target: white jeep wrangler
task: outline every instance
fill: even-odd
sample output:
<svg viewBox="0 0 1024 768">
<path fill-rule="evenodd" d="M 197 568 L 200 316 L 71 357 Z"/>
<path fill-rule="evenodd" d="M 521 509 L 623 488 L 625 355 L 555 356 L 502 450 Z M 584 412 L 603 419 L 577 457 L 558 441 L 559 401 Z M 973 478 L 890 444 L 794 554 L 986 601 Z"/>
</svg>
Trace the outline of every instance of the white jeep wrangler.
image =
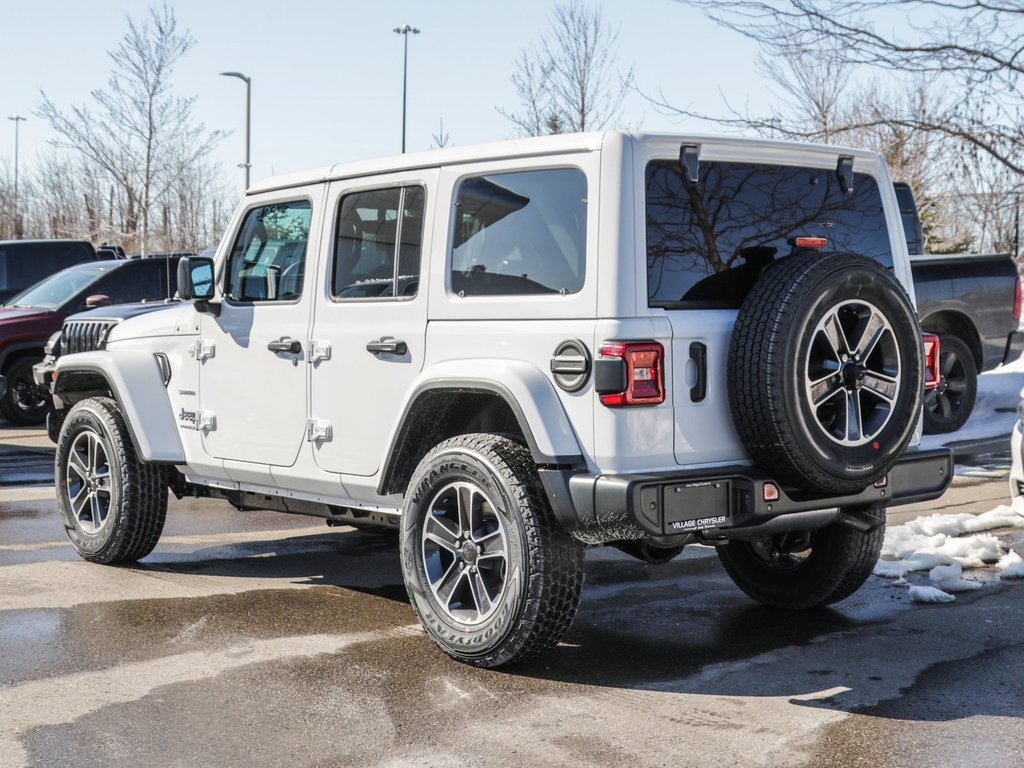
<svg viewBox="0 0 1024 768">
<path fill-rule="evenodd" d="M 215 258 L 181 259 L 179 303 L 87 334 L 95 348 L 59 358 L 52 387 L 61 427 L 56 458 L 57 495 L 68 534 L 83 558 L 102 563 L 133 561 L 150 553 L 160 536 L 169 496 L 221 496 L 236 506 L 323 516 L 332 524 L 399 526 L 403 572 L 411 602 L 429 636 L 450 656 L 482 667 L 508 663 L 556 644 L 570 626 L 580 597 L 584 546 L 610 544 L 651 562 L 667 561 L 690 543 L 713 544 L 735 584 L 762 603 L 789 608 L 819 607 L 850 596 L 869 576 L 880 549 L 887 505 L 938 497 L 953 475 L 950 452 L 908 450 L 919 434 L 925 364 L 899 210 L 885 163 L 869 152 L 775 142 L 610 132 L 553 137 L 413 154 L 270 179 L 249 189 Z"/>
</svg>

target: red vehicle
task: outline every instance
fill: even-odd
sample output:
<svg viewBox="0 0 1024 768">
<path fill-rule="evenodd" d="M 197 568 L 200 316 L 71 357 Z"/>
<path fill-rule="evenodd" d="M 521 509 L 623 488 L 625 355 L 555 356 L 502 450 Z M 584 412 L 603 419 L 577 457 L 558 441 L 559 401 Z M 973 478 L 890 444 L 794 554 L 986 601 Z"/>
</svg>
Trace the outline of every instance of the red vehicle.
<svg viewBox="0 0 1024 768">
<path fill-rule="evenodd" d="M 33 382 L 32 366 L 43 359 L 45 342 L 61 327 L 66 316 L 94 307 L 142 301 L 159 301 L 173 296 L 176 289 L 176 257 L 156 257 L 131 261 L 93 261 L 70 267 L 49 277 L 9 299 L 0 309 L 0 414 L 18 425 L 42 424 L 51 405 L 49 391 Z"/>
</svg>

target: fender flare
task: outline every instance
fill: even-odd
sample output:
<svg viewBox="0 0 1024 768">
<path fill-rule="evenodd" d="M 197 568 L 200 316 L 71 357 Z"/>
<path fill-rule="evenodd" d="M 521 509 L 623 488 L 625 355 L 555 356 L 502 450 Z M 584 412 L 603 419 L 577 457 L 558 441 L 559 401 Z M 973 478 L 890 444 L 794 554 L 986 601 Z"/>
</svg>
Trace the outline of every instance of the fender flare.
<svg viewBox="0 0 1024 768">
<path fill-rule="evenodd" d="M 380 492 L 389 484 L 406 437 L 414 421 L 417 403 L 423 395 L 440 390 L 463 392 L 484 392 L 496 395 L 506 402 L 517 420 L 535 462 L 542 466 L 582 466 L 586 464 L 578 439 L 553 386 L 541 370 L 525 362 L 505 359 L 475 359 L 442 362 L 424 369 L 413 383 L 400 409 L 400 416 L 389 437 L 388 448 L 378 486 Z"/>
<path fill-rule="evenodd" d="M 102 350 L 59 357 L 57 361 L 54 394 L 57 398 L 66 392 L 74 392 L 73 388 L 61 386 L 62 376 L 67 383 L 69 374 L 82 373 L 98 375 L 106 382 L 121 410 L 137 453 L 142 460 L 155 463 L 183 464 L 186 460 L 176 421 L 170 405 L 159 364 L 151 352 L 124 349 L 114 354 L 106 350 Z"/>
<path fill-rule="evenodd" d="M 43 355 L 45 342 L 33 341 L 21 342 L 5 347 L 0 353 L 0 371 L 4 368 L 9 360 L 13 357 L 16 357 L 25 352 L 38 352 L 41 357 Z"/>
</svg>

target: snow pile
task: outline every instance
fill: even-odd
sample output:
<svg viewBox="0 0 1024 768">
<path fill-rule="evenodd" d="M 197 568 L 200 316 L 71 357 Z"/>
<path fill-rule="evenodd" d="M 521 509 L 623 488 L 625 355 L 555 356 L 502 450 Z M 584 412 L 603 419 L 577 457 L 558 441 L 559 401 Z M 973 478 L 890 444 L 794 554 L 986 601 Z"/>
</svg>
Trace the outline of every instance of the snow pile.
<svg viewBox="0 0 1024 768">
<path fill-rule="evenodd" d="M 1014 551 L 1011 551 L 1000 559 L 997 565 L 1000 571 L 1000 578 L 1007 579 L 1024 578 L 1024 559 Z"/>
<path fill-rule="evenodd" d="M 945 592 L 950 593 L 969 591 L 980 589 L 983 585 L 977 581 L 962 579 L 962 565 L 956 564 L 936 566 L 929 573 L 929 579 L 937 588 Z"/>
<path fill-rule="evenodd" d="M 880 559 L 874 570 L 874 575 L 896 580 L 895 585 L 906 585 L 905 575 L 917 571 L 929 571 L 930 586 L 910 585 L 909 594 L 912 601 L 924 603 L 949 602 L 955 600 L 954 593 L 980 589 L 983 585 L 978 581 L 963 578 L 963 569 L 996 565 L 1003 579 L 1024 578 L 1024 558 L 1013 551 L 1006 553 L 999 539 L 988 531 L 1001 528 L 1024 528 L 1024 498 L 1016 498 L 1011 506 L 1002 505 L 980 515 L 962 514 L 941 515 L 937 514 L 918 518 L 906 524 L 887 528 Z"/>
<path fill-rule="evenodd" d="M 926 603 L 944 603 L 956 600 L 954 596 L 934 587 L 928 586 L 911 586 L 909 590 L 910 597 L 913 602 Z"/>
</svg>

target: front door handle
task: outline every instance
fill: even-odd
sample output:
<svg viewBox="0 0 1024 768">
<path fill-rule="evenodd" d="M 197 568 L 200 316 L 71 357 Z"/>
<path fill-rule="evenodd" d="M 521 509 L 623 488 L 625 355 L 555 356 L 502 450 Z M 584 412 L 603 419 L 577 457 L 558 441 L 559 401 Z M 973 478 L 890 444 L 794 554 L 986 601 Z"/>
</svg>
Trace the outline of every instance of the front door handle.
<svg viewBox="0 0 1024 768">
<path fill-rule="evenodd" d="M 367 343 L 366 350 L 376 355 L 384 353 L 399 355 L 404 355 L 407 351 L 407 345 L 404 341 L 391 338 L 392 337 L 382 337 L 381 339 Z"/>
<path fill-rule="evenodd" d="M 267 345 L 268 350 L 277 353 L 284 353 L 297 354 L 302 352 L 302 346 L 300 341 L 286 337 L 276 341 L 270 341 Z"/>
</svg>

